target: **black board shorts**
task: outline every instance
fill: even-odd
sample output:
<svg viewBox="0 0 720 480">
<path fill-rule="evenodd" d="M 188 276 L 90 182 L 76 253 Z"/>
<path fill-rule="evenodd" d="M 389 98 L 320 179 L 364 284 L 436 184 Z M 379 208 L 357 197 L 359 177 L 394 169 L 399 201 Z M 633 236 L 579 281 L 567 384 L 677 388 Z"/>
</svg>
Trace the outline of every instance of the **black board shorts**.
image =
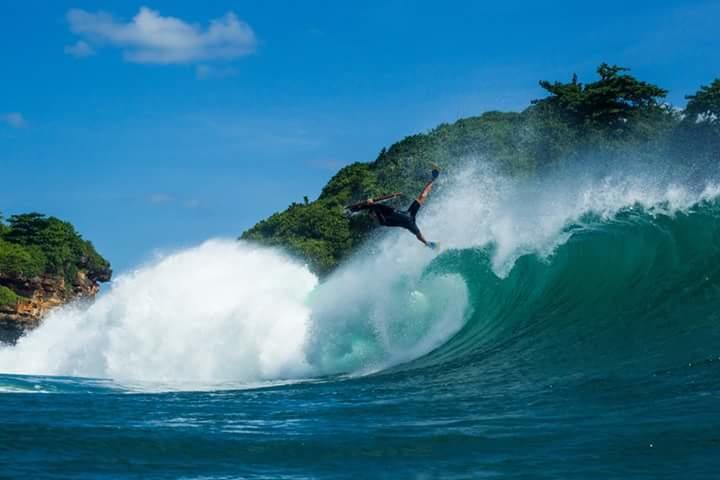
<svg viewBox="0 0 720 480">
<path fill-rule="evenodd" d="M 370 205 L 369 209 L 375 213 L 380 223 L 385 226 L 405 228 L 416 235 L 421 234 L 416 224 L 416 215 L 421 206 L 419 202 L 415 199 L 408 209 L 404 211 L 395 209 L 387 205 L 377 204 Z"/>
</svg>

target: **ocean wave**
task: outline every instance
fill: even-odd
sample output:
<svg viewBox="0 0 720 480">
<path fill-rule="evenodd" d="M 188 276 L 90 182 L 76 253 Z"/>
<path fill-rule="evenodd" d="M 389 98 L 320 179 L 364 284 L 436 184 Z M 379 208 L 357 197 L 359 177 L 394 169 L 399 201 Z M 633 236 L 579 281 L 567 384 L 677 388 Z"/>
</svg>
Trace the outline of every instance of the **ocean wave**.
<svg viewBox="0 0 720 480">
<path fill-rule="evenodd" d="M 548 375 L 584 371 L 618 371 L 640 365 L 648 371 L 717 356 L 716 306 L 720 300 L 720 212 L 717 183 L 638 173 L 568 175 L 526 180 L 503 177 L 481 163 L 439 183 L 438 198 L 419 214 L 419 225 L 429 238 L 442 242 L 440 254 L 424 248 L 403 231 L 384 231 L 321 283 L 303 264 L 279 251 L 228 240 L 212 240 L 193 248 L 169 254 L 121 277 L 91 306 L 70 306 L 51 313 L 41 327 L 20 339 L 17 345 L 0 348 L 0 373 L 108 378 L 123 385 L 160 385 L 168 389 L 250 388 L 279 382 L 430 368 L 439 375 L 462 375 L 463 370 L 478 365 L 502 369 L 528 363 L 547 365 Z"/>
</svg>

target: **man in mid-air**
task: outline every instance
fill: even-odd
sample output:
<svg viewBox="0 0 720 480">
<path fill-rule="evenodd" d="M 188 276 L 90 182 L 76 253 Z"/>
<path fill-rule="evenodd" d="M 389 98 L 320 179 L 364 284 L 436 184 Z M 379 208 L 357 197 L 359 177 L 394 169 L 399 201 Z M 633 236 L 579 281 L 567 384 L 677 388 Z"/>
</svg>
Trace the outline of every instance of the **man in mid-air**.
<svg viewBox="0 0 720 480">
<path fill-rule="evenodd" d="M 407 210 L 398 210 L 389 206 L 377 203 L 380 200 L 371 198 L 364 202 L 347 207 L 352 212 L 356 212 L 362 210 L 368 210 L 374 214 L 380 224 L 389 227 L 399 227 L 407 229 L 415 235 L 417 239 L 425 245 L 433 249 L 437 248 L 437 243 L 428 241 L 423 236 L 416 224 L 416 216 L 419 209 L 425 202 L 432 189 L 434 180 L 439 176 L 439 170 L 436 165 L 432 171 L 432 178 L 428 181 L 419 195 L 412 203 Z M 380 198 L 384 200 L 401 195 L 399 194 L 394 194 Z"/>
</svg>

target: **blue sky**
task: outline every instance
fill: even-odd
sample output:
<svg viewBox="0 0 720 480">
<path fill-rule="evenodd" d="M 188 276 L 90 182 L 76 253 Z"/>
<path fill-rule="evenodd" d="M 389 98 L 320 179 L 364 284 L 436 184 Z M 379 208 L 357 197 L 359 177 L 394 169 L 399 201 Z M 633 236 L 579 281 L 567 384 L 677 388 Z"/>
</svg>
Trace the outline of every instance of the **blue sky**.
<svg viewBox="0 0 720 480">
<path fill-rule="evenodd" d="M 671 90 L 669 101 L 684 106 L 683 96 L 720 76 L 720 36 L 716 35 L 720 11 L 719 1 L 585 2 L 366 1 L 362 2 L 312 1 L 109 1 L 101 2 L 24 0 L 0 5 L 0 45 L 3 68 L 0 77 L 0 209 L 5 215 L 36 210 L 71 221 L 122 272 L 148 259 L 154 252 L 191 245 L 216 236 L 236 236 L 258 220 L 307 195 L 313 199 L 340 165 L 374 159 L 380 149 L 410 134 L 488 110 L 520 110 L 542 95 L 537 80 L 567 80 L 576 71 L 582 80 L 592 79 L 595 66 L 604 61 L 631 67 L 634 74 Z"/>
</svg>

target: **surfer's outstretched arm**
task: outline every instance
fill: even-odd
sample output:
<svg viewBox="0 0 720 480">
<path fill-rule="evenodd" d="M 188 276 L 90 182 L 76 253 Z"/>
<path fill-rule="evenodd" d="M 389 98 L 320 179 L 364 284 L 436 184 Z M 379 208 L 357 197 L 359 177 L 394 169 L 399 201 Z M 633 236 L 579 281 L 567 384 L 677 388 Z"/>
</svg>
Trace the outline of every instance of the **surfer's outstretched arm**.
<svg viewBox="0 0 720 480">
<path fill-rule="evenodd" d="M 436 166 L 432 171 L 432 177 L 430 181 L 428 181 L 419 195 L 416 200 L 420 205 L 424 204 L 432 189 L 434 180 L 439 176 L 439 171 Z"/>
<path fill-rule="evenodd" d="M 422 243 L 426 246 L 432 249 L 436 249 L 438 246 L 437 242 L 428 241 L 425 239 L 421 232 L 417 231 L 416 234 L 416 238 Z"/>
<path fill-rule="evenodd" d="M 422 243 L 427 246 L 429 246 L 429 242 L 425 239 L 423 235 L 418 231 L 416 234 L 416 238 Z"/>
<path fill-rule="evenodd" d="M 416 200 L 421 205 L 423 205 L 427 199 L 432 189 L 434 180 L 433 178 L 432 180 L 428 181 L 419 195 Z"/>
</svg>

